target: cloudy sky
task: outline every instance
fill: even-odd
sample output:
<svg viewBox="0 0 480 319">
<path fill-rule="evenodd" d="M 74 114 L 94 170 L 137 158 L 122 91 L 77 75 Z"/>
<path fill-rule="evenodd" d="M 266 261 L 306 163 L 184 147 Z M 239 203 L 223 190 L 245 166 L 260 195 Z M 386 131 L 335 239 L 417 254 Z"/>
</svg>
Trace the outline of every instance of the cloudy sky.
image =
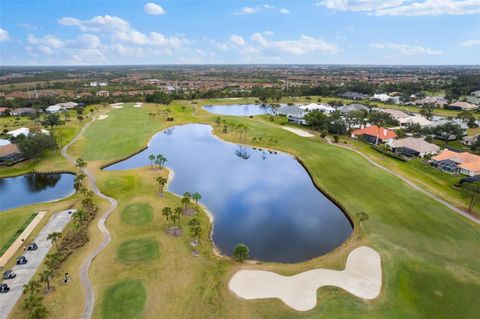
<svg viewBox="0 0 480 319">
<path fill-rule="evenodd" d="M 480 0 L 291 0 L 253 1 L 231 0 L 167 0 L 151 2 L 135 0 L 2 0 L 0 15 L 0 65 L 73 65 L 98 64 L 251 63 L 358 64 L 480 64 Z"/>
</svg>

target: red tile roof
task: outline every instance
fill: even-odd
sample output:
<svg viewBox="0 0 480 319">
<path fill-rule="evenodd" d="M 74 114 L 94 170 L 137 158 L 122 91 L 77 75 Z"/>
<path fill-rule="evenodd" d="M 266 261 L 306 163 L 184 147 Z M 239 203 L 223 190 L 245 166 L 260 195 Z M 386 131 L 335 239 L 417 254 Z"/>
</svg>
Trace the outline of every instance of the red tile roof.
<svg viewBox="0 0 480 319">
<path fill-rule="evenodd" d="M 385 128 L 376 126 L 377 125 L 372 125 L 374 126 L 369 126 L 365 128 L 356 130 L 351 133 L 356 136 L 361 135 L 368 135 L 378 137 L 378 139 L 383 140 L 392 139 L 397 137 L 397 134 L 394 132 Z"/>
</svg>

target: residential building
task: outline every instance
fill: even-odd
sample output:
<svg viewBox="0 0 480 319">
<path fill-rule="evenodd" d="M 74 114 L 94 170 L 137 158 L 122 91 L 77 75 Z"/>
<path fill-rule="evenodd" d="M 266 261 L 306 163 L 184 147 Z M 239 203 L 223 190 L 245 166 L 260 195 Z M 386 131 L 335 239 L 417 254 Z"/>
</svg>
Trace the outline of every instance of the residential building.
<svg viewBox="0 0 480 319">
<path fill-rule="evenodd" d="M 96 92 L 96 96 L 103 97 L 109 97 L 109 91 L 103 90 L 99 90 L 101 91 Z"/>
<path fill-rule="evenodd" d="M 467 102 L 462 102 L 458 101 L 456 102 L 448 105 L 444 108 L 462 110 L 466 111 L 477 110 L 479 107 L 477 105 Z"/>
<path fill-rule="evenodd" d="M 47 113 L 51 113 L 52 114 L 60 112 L 64 110 L 62 106 L 57 104 L 56 105 L 52 105 L 46 108 L 45 110 Z"/>
<path fill-rule="evenodd" d="M 401 126 L 406 126 L 410 124 L 417 124 L 423 127 L 424 126 L 428 126 L 432 124 L 432 122 L 426 118 L 420 115 L 416 115 L 405 117 L 399 118 L 398 120 Z"/>
<path fill-rule="evenodd" d="M 392 118 L 398 120 L 402 118 L 406 118 L 411 116 L 410 115 L 402 111 L 393 109 L 389 109 L 375 108 L 375 110 L 381 112 L 390 114 Z"/>
<path fill-rule="evenodd" d="M 433 122 L 427 127 L 433 127 L 442 126 L 448 123 L 459 125 L 463 132 L 463 135 L 467 135 L 468 129 L 468 125 L 461 121 L 457 119 L 447 120 L 449 119 L 443 119 L 435 122 Z M 437 138 L 444 140 L 456 140 L 458 136 L 452 135 L 447 135 L 449 134 L 445 132 L 443 133 L 437 134 Z"/>
<path fill-rule="evenodd" d="M 462 144 L 469 146 L 472 146 L 479 139 L 480 135 L 480 134 L 478 134 L 471 136 L 467 136 L 462 139 Z"/>
<path fill-rule="evenodd" d="M 23 127 L 12 131 L 7 132 L 7 134 L 12 136 L 15 137 L 19 137 L 17 136 L 24 134 L 22 135 L 28 136 L 31 132 L 30 128 Z M 43 129 L 42 128 L 40 132 L 44 134 L 49 134 L 49 131 Z"/>
<path fill-rule="evenodd" d="M 0 164 L 7 164 L 18 161 L 23 157 L 15 144 L 7 144 L 5 145 L 0 145 Z"/>
<path fill-rule="evenodd" d="M 425 140 L 421 138 L 408 137 L 401 139 L 397 139 L 390 142 L 388 144 L 391 148 L 393 152 L 401 154 L 406 156 L 413 157 L 424 157 L 425 155 L 429 155 L 436 154 L 440 151 L 440 147 L 434 144 L 426 142 Z"/>
<path fill-rule="evenodd" d="M 398 135 L 394 132 L 385 128 L 374 125 L 363 128 L 356 130 L 352 132 L 352 137 L 355 138 L 362 136 L 365 141 L 372 144 L 376 145 L 380 143 L 388 143 L 393 141 Z"/>
<path fill-rule="evenodd" d="M 26 116 L 31 115 L 36 113 L 36 110 L 32 108 L 19 108 L 15 109 L 12 109 L 10 112 L 11 115 L 16 116 Z"/>
<path fill-rule="evenodd" d="M 432 157 L 431 162 L 432 166 L 436 167 L 443 171 L 450 173 L 455 174 L 461 173 L 470 176 L 475 176 L 480 175 L 480 156 L 475 155 L 467 152 L 455 152 L 447 149 L 442 152 L 436 156 Z"/>
<path fill-rule="evenodd" d="M 344 98 L 356 100 L 359 99 L 369 99 L 370 97 L 369 95 L 365 94 L 364 94 L 353 92 L 348 91 L 340 95 L 340 96 Z"/>
<path fill-rule="evenodd" d="M 283 115 L 287 117 L 288 121 L 299 124 L 306 124 L 305 119 L 304 121 L 305 111 L 296 106 L 282 105 L 284 106 L 282 106 L 276 110 L 276 114 L 279 115 Z"/>
<path fill-rule="evenodd" d="M 299 108 L 307 112 L 315 110 L 318 110 L 324 113 L 330 114 L 336 111 L 336 109 L 332 107 L 327 104 L 322 104 L 310 103 L 312 104 L 298 106 L 300 107 Z"/>
<path fill-rule="evenodd" d="M 414 104 L 419 105 L 426 105 L 424 104 L 431 105 L 429 104 L 434 105 L 441 107 L 443 107 L 448 104 L 448 102 L 445 98 L 441 97 L 425 97 L 425 98 L 418 100 L 415 101 Z"/>
<path fill-rule="evenodd" d="M 361 104 L 357 104 L 355 103 L 353 104 L 345 105 L 339 108 L 339 111 L 343 113 L 348 113 L 357 111 L 361 111 L 368 112 L 369 110 L 370 109 L 366 106 Z"/>
<path fill-rule="evenodd" d="M 72 109 L 80 105 L 78 104 L 80 103 L 73 102 L 69 101 L 71 102 L 58 103 L 57 105 L 59 105 L 64 109 Z"/>
</svg>

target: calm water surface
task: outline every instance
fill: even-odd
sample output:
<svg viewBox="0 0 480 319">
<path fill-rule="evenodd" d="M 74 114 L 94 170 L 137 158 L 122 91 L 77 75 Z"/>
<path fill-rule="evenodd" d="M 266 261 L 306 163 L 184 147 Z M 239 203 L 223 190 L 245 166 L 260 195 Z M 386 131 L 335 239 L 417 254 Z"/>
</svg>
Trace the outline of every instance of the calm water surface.
<svg viewBox="0 0 480 319">
<path fill-rule="evenodd" d="M 74 175 L 70 174 L 38 174 L 34 173 L 15 177 L 0 178 L 0 210 L 5 210 L 25 205 L 55 200 L 63 198 L 73 193 L 74 189 L 73 185 Z"/>
<path fill-rule="evenodd" d="M 252 116 L 256 115 L 269 114 L 271 110 L 268 106 L 261 104 L 233 104 L 231 105 L 209 105 L 202 107 L 207 111 L 212 113 L 222 115 L 245 116 Z"/>
<path fill-rule="evenodd" d="M 150 165 L 149 154 L 163 154 L 168 160 L 167 165 L 175 171 L 174 179 L 169 186 L 169 191 L 179 194 L 186 192 L 199 192 L 202 196 L 201 202 L 205 204 L 214 216 L 214 226 L 213 239 L 217 247 L 225 254 L 231 254 L 236 243 L 244 243 L 250 247 L 250 258 L 267 261 L 292 262 L 304 261 L 326 253 L 340 245 L 349 235 L 352 230 L 351 224 L 341 210 L 316 189 L 304 168 L 291 156 L 280 153 L 276 154 L 248 147 L 243 147 L 222 141 L 211 134 L 212 129 L 209 125 L 191 124 L 165 130 L 154 136 L 147 150 L 129 159 L 106 168 L 106 170 L 118 170 Z"/>
</svg>

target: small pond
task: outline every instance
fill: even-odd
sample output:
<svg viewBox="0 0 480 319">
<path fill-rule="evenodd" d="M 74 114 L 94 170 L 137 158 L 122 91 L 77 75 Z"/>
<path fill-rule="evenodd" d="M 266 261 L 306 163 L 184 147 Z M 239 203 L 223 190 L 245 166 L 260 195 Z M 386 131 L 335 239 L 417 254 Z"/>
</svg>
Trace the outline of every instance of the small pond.
<svg viewBox="0 0 480 319">
<path fill-rule="evenodd" d="M 0 178 L 0 210 L 5 210 L 27 205 L 61 199 L 68 196 L 74 192 L 73 182 L 75 176 L 72 174 L 64 174 L 56 173 L 48 174 L 33 173 L 14 177 Z"/>
<path fill-rule="evenodd" d="M 253 116 L 257 115 L 268 114 L 271 112 L 271 108 L 264 104 L 234 104 L 230 105 L 209 105 L 202 107 L 209 112 L 220 115 L 245 116 Z"/>
<path fill-rule="evenodd" d="M 265 261 L 290 262 L 301 262 L 324 254 L 339 246 L 348 237 L 352 230 L 352 226 L 342 211 L 319 191 L 315 187 L 305 169 L 293 157 L 283 153 L 276 153 L 237 145 L 223 141 L 213 135 L 211 126 L 198 124 L 189 124 L 168 129 L 155 135 L 150 142 L 148 149 L 124 161 L 110 166 L 105 170 L 119 170 L 151 165 L 147 157 L 151 154 L 163 154 L 169 161 L 165 164 L 175 171 L 174 178 L 169 187 L 169 191 L 179 194 L 186 192 L 199 192 L 202 196 L 201 202 L 207 206 L 214 218 L 213 240 L 222 253 L 230 255 L 236 243 L 244 243 L 250 247 L 250 258 Z"/>
</svg>

